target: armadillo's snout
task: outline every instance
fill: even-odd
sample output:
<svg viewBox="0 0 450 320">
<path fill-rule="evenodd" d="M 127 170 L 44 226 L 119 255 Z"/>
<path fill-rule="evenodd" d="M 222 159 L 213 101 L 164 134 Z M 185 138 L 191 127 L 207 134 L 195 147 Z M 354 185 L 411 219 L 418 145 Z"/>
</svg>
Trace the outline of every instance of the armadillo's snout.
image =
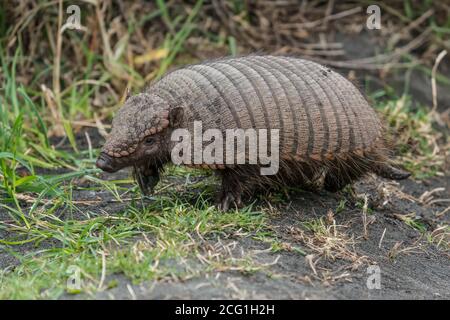
<svg viewBox="0 0 450 320">
<path fill-rule="evenodd" d="M 96 166 L 102 170 L 111 173 L 117 171 L 117 170 L 114 165 L 114 159 L 110 156 L 105 153 L 102 152 L 99 156 L 96 162 Z"/>
</svg>

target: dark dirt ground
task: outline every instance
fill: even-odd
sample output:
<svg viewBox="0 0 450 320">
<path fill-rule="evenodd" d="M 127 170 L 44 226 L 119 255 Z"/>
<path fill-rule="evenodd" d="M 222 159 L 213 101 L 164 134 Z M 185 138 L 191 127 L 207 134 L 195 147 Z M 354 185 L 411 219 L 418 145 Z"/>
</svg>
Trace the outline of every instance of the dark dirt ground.
<svg viewBox="0 0 450 320">
<path fill-rule="evenodd" d="M 369 206 L 374 210 L 367 214 L 367 229 L 365 238 L 363 210 L 349 201 L 343 210 L 334 215 L 337 232 L 337 241 L 331 240 L 329 250 L 329 258 L 325 258 L 320 248 L 323 243 L 317 242 L 319 252 L 305 242 L 318 240 L 313 236 L 302 238 L 300 228 L 303 222 L 322 217 L 326 219 L 328 211 L 338 208 L 341 194 L 298 192 L 291 194 L 289 203 L 270 214 L 269 223 L 279 239 L 288 247 L 298 247 L 312 257 L 312 265 L 308 257 L 293 250 L 270 251 L 270 245 L 251 238 L 233 238 L 222 240 L 224 246 L 231 248 L 232 256 L 238 258 L 250 256 L 259 264 L 268 264 L 263 270 L 248 274 L 237 271 L 216 272 L 210 273 L 202 271 L 203 266 L 194 258 L 190 261 L 184 261 L 180 268 L 184 268 L 187 264 L 199 271 L 199 276 L 183 281 L 150 281 L 134 285 L 122 275 L 110 275 L 107 280 L 117 279 L 118 285 L 114 288 L 95 294 L 96 299 L 450 299 L 450 254 L 426 240 L 419 231 L 407 225 L 394 215 L 414 212 L 421 221 L 432 229 L 439 223 L 449 223 L 449 214 L 437 218 L 436 214 L 447 208 L 443 205 L 425 206 L 408 199 L 391 196 L 385 205 L 378 205 L 379 184 L 391 183 L 375 177 L 369 177 L 355 184 L 354 192 L 368 194 Z M 439 187 L 449 187 L 450 177 L 442 177 L 419 182 L 408 180 L 400 183 L 399 190 L 417 199 L 426 191 Z M 368 289 L 366 284 L 369 276 L 366 269 L 370 265 L 378 265 L 381 271 L 381 289 Z M 103 208 L 112 214 L 121 210 L 122 206 L 110 205 L 106 199 Z M 13 262 L 2 252 L 0 258 L 2 266 Z M 91 296 L 65 295 L 63 299 L 93 298 Z M 84 194 L 79 199 L 89 199 L 92 195 Z"/>
<path fill-rule="evenodd" d="M 312 257 L 317 274 L 315 274 L 307 258 L 294 251 L 268 252 L 268 245 L 249 238 L 239 239 L 228 239 L 233 248 L 233 256 L 252 255 L 257 262 L 271 265 L 268 269 L 248 275 L 237 272 L 221 272 L 205 274 L 182 282 L 145 282 L 139 285 L 132 285 L 122 276 L 114 276 L 119 282 L 118 287 L 97 294 L 95 298 L 108 299 L 289 299 L 450 299 L 450 255 L 431 244 L 421 236 L 420 232 L 408 226 L 392 214 L 415 212 L 428 224 L 435 225 L 437 221 L 435 215 L 446 208 L 442 206 L 422 206 L 405 199 L 395 199 L 383 209 L 376 209 L 368 216 L 367 239 L 363 239 L 364 229 L 363 216 L 360 209 L 349 205 L 342 211 L 335 215 L 337 225 L 346 226 L 344 233 L 355 238 L 342 255 L 336 254 L 336 260 L 329 259 L 316 262 L 317 256 Z M 288 209 L 280 215 L 271 217 L 270 222 L 278 237 L 290 245 L 305 248 L 304 242 L 298 238 L 297 227 L 303 221 L 326 216 L 329 209 L 337 208 L 339 202 L 336 194 L 317 194 L 301 192 L 293 195 Z M 429 180 L 427 184 L 408 181 L 401 183 L 400 189 L 409 194 L 417 197 L 430 188 L 448 186 L 449 177 Z M 369 275 L 366 269 L 368 265 L 379 265 L 381 272 L 381 289 L 368 289 L 366 283 Z M 355 186 L 356 192 L 363 192 L 375 196 L 374 186 L 383 181 L 377 178 L 368 178 Z M 394 248 L 398 243 L 405 252 L 396 253 Z M 341 249 L 330 248 L 332 255 Z M 379 245 L 383 232 L 385 233 L 381 246 Z M 444 219 L 449 222 L 448 214 Z M 308 254 L 312 251 L 305 249 Z"/>
</svg>

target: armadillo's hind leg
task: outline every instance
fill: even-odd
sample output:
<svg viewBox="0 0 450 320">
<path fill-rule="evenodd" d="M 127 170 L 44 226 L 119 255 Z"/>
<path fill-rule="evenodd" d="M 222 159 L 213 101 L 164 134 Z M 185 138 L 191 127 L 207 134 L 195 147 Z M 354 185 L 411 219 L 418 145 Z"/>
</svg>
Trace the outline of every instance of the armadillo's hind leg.
<svg viewBox="0 0 450 320">
<path fill-rule="evenodd" d="M 341 190 L 345 187 L 353 182 L 363 175 L 363 172 L 357 171 L 338 171 L 330 170 L 325 177 L 324 185 L 324 189 L 330 192 L 336 192 Z"/>
<path fill-rule="evenodd" d="M 341 190 L 347 185 L 352 182 L 352 181 L 353 180 L 342 177 L 338 177 L 334 175 L 330 174 L 327 174 L 325 178 L 324 185 L 324 189 L 330 192 L 336 192 Z"/>
<path fill-rule="evenodd" d="M 222 172 L 222 185 L 221 190 L 218 201 L 217 206 L 220 210 L 225 212 L 229 210 L 230 208 L 235 207 L 239 208 L 243 206 L 242 199 L 241 200 L 242 190 L 241 181 L 239 180 L 239 176 L 232 171 L 226 169 Z"/>
<path fill-rule="evenodd" d="M 353 161 L 351 165 L 345 164 L 342 162 L 336 162 L 329 168 L 325 177 L 324 185 L 324 189 L 330 192 L 336 192 L 342 190 L 346 186 L 354 181 L 358 179 L 363 175 L 365 171 L 357 161 Z"/>
<path fill-rule="evenodd" d="M 410 177 L 411 173 L 402 170 L 397 168 L 395 168 L 386 163 L 382 163 L 384 164 L 378 164 L 372 168 L 372 171 L 379 176 L 385 178 L 395 180 L 402 180 L 407 178 Z"/>
</svg>

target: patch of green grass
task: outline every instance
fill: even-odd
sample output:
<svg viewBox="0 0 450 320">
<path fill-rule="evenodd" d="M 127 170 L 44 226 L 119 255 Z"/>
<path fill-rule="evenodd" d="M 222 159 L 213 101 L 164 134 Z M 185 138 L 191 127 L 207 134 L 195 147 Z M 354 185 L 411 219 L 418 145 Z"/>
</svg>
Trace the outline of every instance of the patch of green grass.
<svg viewBox="0 0 450 320">
<path fill-rule="evenodd" d="M 386 100 L 377 98 L 375 106 L 382 114 L 388 126 L 390 138 L 399 156 L 397 161 L 415 176 L 414 177 L 420 179 L 426 178 L 440 174 L 445 162 L 445 150 L 441 150 L 438 146 L 438 141 L 444 138 L 441 132 L 437 131 L 433 126 L 434 121 L 431 113 L 428 108 L 420 105 L 414 105 L 410 96 L 404 96 L 397 98 L 390 98 Z"/>
<path fill-rule="evenodd" d="M 325 222 L 323 217 L 319 217 L 321 218 L 310 219 L 301 223 L 301 224 L 306 230 L 310 231 L 315 234 L 319 234 L 322 235 L 327 233 L 327 225 Z"/>
<path fill-rule="evenodd" d="M 336 213 L 337 214 L 338 214 L 344 210 L 345 210 L 346 204 L 348 201 L 349 200 L 345 199 L 345 198 L 340 200 L 337 207 L 335 211 Z"/>
<path fill-rule="evenodd" d="M 71 265 L 80 268 L 83 282 L 80 292 L 91 293 L 97 291 L 101 277 L 103 257 L 107 274 L 121 273 L 136 282 L 167 277 L 181 278 L 198 273 L 201 268 L 183 264 L 187 257 L 197 261 L 203 271 L 237 269 L 246 272 L 258 269 L 258 265 L 247 259 L 240 259 L 230 256 L 217 245 L 218 239 L 251 236 L 267 233 L 264 214 L 249 207 L 235 212 L 219 213 L 211 204 L 210 194 L 199 201 L 192 198 L 190 202 L 182 202 L 173 189 L 169 194 L 155 196 L 151 203 L 142 203 L 137 200 L 131 203 L 125 211 L 116 214 L 98 213 L 87 211 L 82 219 L 59 218 L 54 209 L 35 214 L 29 218 L 29 228 L 22 224 L 3 221 L 0 225 L 1 229 L 8 232 L 12 235 L 0 242 L 3 249 L 11 252 L 18 251 L 21 245 L 26 243 L 36 245 L 38 250 L 33 250 L 23 255 L 15 253 L 20 260 L 20 264 L 12 270 L 4 271 L 0 280 L 0 299 L 45 298 L 55 298 L 66 292 L 68 277 L 67 271 Z"/>
<path fill-rule="evenodd" d="M 297 246 L 294 246 L 290 244 L 276 239 L 272 239 L 272 241 L 270 241 L 271 245 L 271 251 L 275 253 L 279 252 L 288 251 L 296 253 L 300 255 L 301 256 L 306 256 L 307 254 L 304 250 Z"/>
<path fill-rule="evenodd" d="M 426 225 L 420 218 L 416 217 L 414 213 L 409 214 L 397 215 L 401 220 L 405 222 L 405 224 L 418 231 L 421 233 L 423 233 L 427 232 L 427 228 L 428 229 Z"/>
</svg>

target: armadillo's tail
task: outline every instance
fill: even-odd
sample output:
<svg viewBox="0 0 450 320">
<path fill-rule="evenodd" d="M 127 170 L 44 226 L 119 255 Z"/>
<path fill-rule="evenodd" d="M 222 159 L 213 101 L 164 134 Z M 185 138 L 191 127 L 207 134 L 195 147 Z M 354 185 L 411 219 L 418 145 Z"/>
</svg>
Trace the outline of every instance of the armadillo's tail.
<svg viewBox="0 0 450 320">
<path fill-rule="evenodd" d="M 390 165 L 386 163 L 382 163 L 384 164 L 379 164 L 375 166 L 372 170 L 374 173 L 381 177 L 394 180 L 400 180 L 407 179 L 412 174 L 408 172 L 397 168 L 395 168 Z"/>
</svg>

